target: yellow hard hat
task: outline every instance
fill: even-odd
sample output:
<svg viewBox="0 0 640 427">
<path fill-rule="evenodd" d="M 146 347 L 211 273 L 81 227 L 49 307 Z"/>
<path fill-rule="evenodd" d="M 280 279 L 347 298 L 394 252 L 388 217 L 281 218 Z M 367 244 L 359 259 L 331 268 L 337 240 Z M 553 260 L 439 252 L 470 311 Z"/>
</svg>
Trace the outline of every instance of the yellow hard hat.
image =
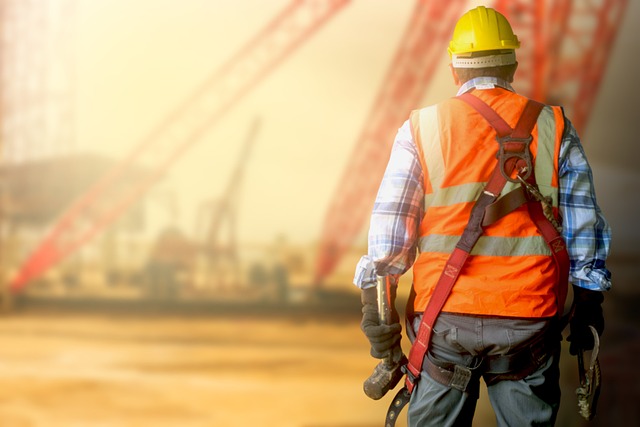
<svg viewBox="0 0 640 427">
<path fill-rule="evenodd" d="M 491 8 L 480 6 L 465 13 L 458 21 L 454 30 L 452 39 L 449 44 L 448 50 L 450 57 L 454 58 L 458 56 L 469 57 L 475 57 L 474 53 L 486 51 L 502 51 L 512 57 L 512 61 L 506 57 L 500 60 L 498 64 L 493 64 L 488 66 L 505 65 L 504 61 L 515 63 L 515 55 L 514 50 L 520 47 L 520 43 L 507 20 L 502 14 Z"/>
</svg>

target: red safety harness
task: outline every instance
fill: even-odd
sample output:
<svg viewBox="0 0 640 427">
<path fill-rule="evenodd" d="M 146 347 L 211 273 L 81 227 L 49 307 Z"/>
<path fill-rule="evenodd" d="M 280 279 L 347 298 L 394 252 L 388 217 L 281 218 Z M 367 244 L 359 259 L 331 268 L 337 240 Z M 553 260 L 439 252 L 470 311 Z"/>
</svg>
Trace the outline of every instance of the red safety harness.
<svg viewBox="0 0 640 427">
<path fill-rule="evenodd" d="M 408 363 L 403 369 L 406 375 L 405 385 L 396 395 L 388 411 L 385 427 L 393 427 L 400 411 L 407 404 L 421 373 L 423 362 L 428 349 L 434 324 L 462 270 L 474 246 L 483 232 L 483 228 L 526 203 L 530 216 L 549 247 L 556 265 L 557 277 L 556 295 L 558 303 L 558 316 L 560 316 L 568 288 L 569 258 L 564 240 L 556 228 L 545 215 L 539 199 L 521 186 L 497 200 L 507 181 L 520 182 L 528 189 L 537 189 L 529 145 L 532 140 L 531 132 L 544 105 L 529 99 L 514 130 L 495 111 L 479 98 L 467 93 L 457 97 L 467 103 L 483 116 L 496 132 L 496 138 L 499 145 L 498 163 L 485 187 L 483 192 L 473 206 L 468 224 L 448 260 L 426 307 L 417 333 L 409 354 Z M 460 378 L 462 382 L 469 378 Z"/>
</svg>

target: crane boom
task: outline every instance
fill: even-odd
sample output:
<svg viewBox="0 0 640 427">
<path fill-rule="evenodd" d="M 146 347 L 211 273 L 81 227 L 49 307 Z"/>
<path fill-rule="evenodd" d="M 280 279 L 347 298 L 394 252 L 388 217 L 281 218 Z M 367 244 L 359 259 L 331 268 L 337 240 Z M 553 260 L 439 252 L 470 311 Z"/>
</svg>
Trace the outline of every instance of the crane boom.
<svg viewBox="0 0 640 427">
<path fill-rule="evenodd" d="M 10 285 L 12 291 L 18 291 L 31 280 L 41 275 L 49 268 L 89 241 L 121 215 L 163 176 L 164 172 L 233 106 L 270 72 L 344 6 L 348 4 L 350 0 L 294 0 L 225 64 L 215 72 L 145 138 L 132 151 L 126 158 L 108 172 L 64 213 L 22 266 Z M 124 178 L 132 174 L 126 173 L 142 163 L 148 172 L 134 183 Z"/>
<path fill-rule="evenodd" d="M 408 117 L 410 111 L 418 106 L 425 90 L 433 77 L 456 21 L 466 4 L 466 0 L 453 0 L 445 3 L 433 0 L 418 0 L 410 21 L 365 124 L 331 202 L 324 224 L 316 261 L 315 283 L 319 283 L 332 272 L 338 262 L 353 242 L 365 222 L 373 204 L 373 200 L 382 177 L 396 130 Z"/>
</svg>

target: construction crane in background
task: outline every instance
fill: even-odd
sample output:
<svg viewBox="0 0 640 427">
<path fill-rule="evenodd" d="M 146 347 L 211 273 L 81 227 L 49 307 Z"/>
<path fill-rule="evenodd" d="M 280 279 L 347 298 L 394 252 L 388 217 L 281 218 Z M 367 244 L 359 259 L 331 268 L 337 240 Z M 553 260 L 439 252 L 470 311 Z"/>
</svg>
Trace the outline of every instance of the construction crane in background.
<svg viewBox="0 0 640 427">
<path fill-rule="evenodd" d="M 313 34 L 346 4 L 349 0 L 297 0 L 292 2 L 261 31 L 257 34 L 225 64 L 208 78 L 187 100 L 180 105 L 145 138 L 134 149 L 124 160 L 105 175 L 64 213 L 23 265 L 17 275 L 10 283 L 10 290 L 16 292 L 89 241 L 111 224 L 161 178 L 168 169 L 216 123 L 222 118 L 227 111 L 280 64 L 293 51 Z M 141 165 L 149 172 L 135 183 L 125 179 L 129 170 Z"/>
<path fill-rule="evenodd" d="M 114 221 L 162 177 L 166 170 L 235 104 L 280 63 L 350 1 L 346 0 L 299 0 L 292 2 L 227 63 L 215 73 L 140 143 L 126 159 L 108 173 L 64 213 L 26 262 L 11 283 L 11 290 L 17 291 L 90 240 Z M 331 203 L 324 225 L 316 264 L 315 279 L 319 284 L 332 272 L 367 220 L 395 132 L 406 118 L 410 110 L 417 107 L 434 74 L 454 25 L 466 5 L 466 0 L 452 0 L 446 3 L 433 0 L 418 0 L 400 46 L 356 146 L 357 155 L 352 156 Z M 522 93 L 544 100 L 555 93 L 573 116 L 578 129 L 586 123 L 618 27 L 628 0 L 574 1 L 567 0 L 527 1 L 497 1 L 497 8 L 504 11 L 512 21 L 515 30 L 530 28 L 535 37 L 534 51 L 518 55 L 524 69 L 526 61 L 533 65 L 534 73 L 517 79 L 529 85 Z M 137 182 L 127 182 L 123 179 L 128 169 L 141 164 L 150 172 Z M 563 79 L 579 89 L 572 95 L 566 95 Z M 585 4 L 584 16 L 575 12 Z M 578 47 L 564 47 L 574 40 Z M 591 20 L 597 25 L 583 25 Z"/>
<path fill-rule="evenodd" d="M 236 222 L 239 205 L 239 195 L 247 164 L 247 159 L 254 145 L 260 122 L 256 117 L 250 127 L 223 193 L 214 200 L 210 200 L 201 204 L 196 221 L 195 239 L 190 239 L 177 225 L 172 223 L 162 229 L 153 243 L 138 277 L 148 296 L 163 298 L 180 296 L 183 288 L 194 289 L 203 285 L 210 288 L 214 287 L 219 290 L 229 288 L 238 289 L 241 282 L 242 273 L 236 236 L 237 226 Z M 203 274 L 198 274 L 199 267 L 204 269 Z"/>
<path fill-rule="evenodd" d="M 465 1 L 435 2 L 419 2 L 413 14 L 413 20 L 400 43 L 397 54 L 364 129 L 356 145 L 357 155 L 352 155 L 334 195 L 324 223 L 316 263 L 315 282 L 319 284 L 332 273 L 344 254 L 352 245 L 368 219 L 397 128 L 408 118 L 409 111 L 416 107 L 425 87 L 432 77 L 432 62 L 422 62 L 425 56 L 434 62 L 434 56 L 444 52 L 456 21 L 463 11 Z M 518 53 L 519 66 L 514 86 L 520 93 L 541 101 L 565 106 L 576 128 L 580 131 L 585 128 L 597 94 L 617 32 L 624 16 L 628 0 L 496 0 L 493 6 L 506 15 L 522 42 L 522 48 Z"/>
<path fill-rule="evenodd" d="M 227 185 L 221 197 L 212 204 L 203 205 L 203 236 L 202 249 L 206 254 L 209 269 L 214 271 L 218 269 L 220 263 L 224 262 L 231 265 L 233 279 L 236 283 L 240 279 L 237 241 L 236 234 L 237 226 L 236 222 L 239 202 L 238 198 L 239 190 L 243 180 L 247 163 L 247 159 L 251 152 L 260 126 L 260 121 L 257 117 L 252 123 L 245 139 L 238 158 Z M 223 236 L 223 226 L 225 222 L 229 225 L 226 229 L 227 235 Z"/>
</svg>

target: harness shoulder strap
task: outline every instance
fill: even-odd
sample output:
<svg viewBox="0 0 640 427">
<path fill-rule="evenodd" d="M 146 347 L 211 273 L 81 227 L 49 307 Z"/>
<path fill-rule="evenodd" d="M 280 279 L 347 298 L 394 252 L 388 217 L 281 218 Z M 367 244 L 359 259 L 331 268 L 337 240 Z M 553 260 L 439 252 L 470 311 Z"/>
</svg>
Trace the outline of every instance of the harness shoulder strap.
<svg viewBox="0 0 640 427">
<path fill-rule="evenodd" d="M 511 135 L 514 130 L 510 126 L 499 114 L 483 101 L 470 93 L 465 93 L 457 97 L 457 98 L 465 102 L 475 109 L 478 113 L 482 115 L 489 124 L 496 132 L 499 138 L 505 137 Z"/>
</svg>

